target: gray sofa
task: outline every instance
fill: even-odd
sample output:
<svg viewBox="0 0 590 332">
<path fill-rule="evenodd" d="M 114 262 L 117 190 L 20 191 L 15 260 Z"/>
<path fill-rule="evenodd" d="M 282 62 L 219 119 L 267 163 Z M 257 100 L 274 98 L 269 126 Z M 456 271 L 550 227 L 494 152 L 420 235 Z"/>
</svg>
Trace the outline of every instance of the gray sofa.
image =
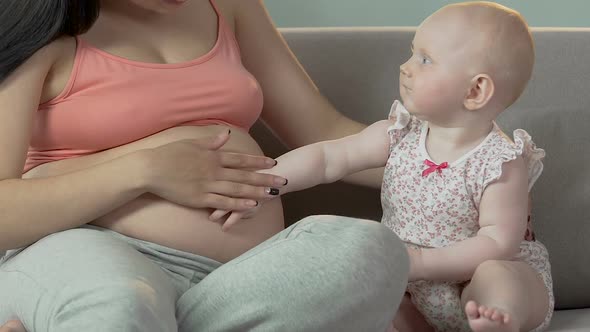
<svg viewBox="0 0 590 332">
<path fill-rule="evenodd" d="M 590 64 L 587 59 L 590 52 L 590 29 L 534 29 L 537 59 L 532 80 L 522 98 L 501 117 L 500 124 L 508 133 L 519 126 L 529 131 L 538 145 L 546 150 L 545 171 L 533 191 L 534 207 L 534 224 L 537 238 L 546 245 L 551 256 L 557 309 L 550 331 L 590 331 L 590 145 Z M 414 28 L 296 28 L 281 30 L 291 48 L 321 90 L 343 113 L 361 122 L 369 123 L 385 118 L 392 100 L 398 96 L 399 66 L 408 55 Z M 339 183 L 317 187 L 304 193 L 289 194 L 284 199 L 288 223 L 307 215 L 323 213 L 347 215 L 380 220 L 381 214 L 378 190 L 374 190 Z M 259 124 L 254 130 L 265 150 L 273 156 L 282 153 L 285 149 Z"/>
</svg>

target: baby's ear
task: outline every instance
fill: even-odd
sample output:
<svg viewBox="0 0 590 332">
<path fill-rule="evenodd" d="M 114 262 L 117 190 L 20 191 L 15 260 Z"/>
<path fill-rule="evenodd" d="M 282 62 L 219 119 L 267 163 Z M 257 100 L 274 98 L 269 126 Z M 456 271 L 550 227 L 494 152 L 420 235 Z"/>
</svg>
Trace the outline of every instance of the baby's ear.
<svg viewBox="0 0 590 332">
<path fill-rule="evenodd" d="M 495 91 L 494 83 L 492 79 L 489 75 L 485 74 L 478 74 L 471 80 L 469 88 L 466 96 L 464 100 L 464 105 L 467 110 L 471 111 L 475 111 L 480 109 L 486 106 L 493 96 Z"/>
</svg>

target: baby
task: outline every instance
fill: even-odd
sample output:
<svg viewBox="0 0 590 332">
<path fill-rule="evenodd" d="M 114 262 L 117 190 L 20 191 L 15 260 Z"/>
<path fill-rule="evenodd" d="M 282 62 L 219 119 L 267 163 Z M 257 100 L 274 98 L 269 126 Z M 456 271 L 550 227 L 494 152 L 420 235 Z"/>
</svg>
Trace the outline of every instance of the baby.
<svg viewBox="0 0 590 332">
<path fill-rule="evenodd" d="M 423 326 L 439 331 L 541 331 L 547 328 L 553 311 L 552 281 L 547 251 L 543 245 L 535 240 L 528 221 L 528 193 L 541 172 L 544 151 L 536 148 L 525 130 L 515 130 L 513 141 L 507 137 L 493 120 L 518 99 L 530 78 L 534 62 L 533 41 L 526 23 L 518 12 L 491 2 L 469 2 L 446 6 L 428 17 L 417 29 L 412 45 L 412 56 L 400 68 L 400 93 L 402 102 L 394 102 L 388 119 L 373 124 L 357 135 L 302 147 L 278 158 L 278 165 L 268 172 L 285 177 L 290 181 L 280 194 L 338 180 L 346 175 L 366 169 L 385 166 L 381 196 L 383 211 L 382 222 L 406 242 L 411 264 L 407 294 L 389 329 L 402 331 L 423 331 Z M 224 228 L 240 220 L 245 214 L 233 212 L 225 221 Z M 220 219 L 228 211 L 216 211 L 210 217 L 214 220 Z M 388 326 L 376 326 L 374 331 L 385 330 Z"/>
</svg>

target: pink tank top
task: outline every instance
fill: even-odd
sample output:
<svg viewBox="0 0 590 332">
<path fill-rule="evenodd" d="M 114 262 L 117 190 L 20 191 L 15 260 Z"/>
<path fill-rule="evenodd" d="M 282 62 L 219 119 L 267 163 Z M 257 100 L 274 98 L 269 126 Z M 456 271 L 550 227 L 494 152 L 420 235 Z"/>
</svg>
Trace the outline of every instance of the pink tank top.
<svg viewBox="0 0 590 332">
<path fill-rule="evenodd" d="M 128 60 L 95 48 L 78 38 L 73 70 L 65 89 L 59 96 L 41 105 L 35 115 L 34 125 L 24 172 L 44 163 L 91 154 L 131 142 L 175 126 L 223 124 L 249 130 L 261 113 L 263 100 L 261 88 L 253 76 L 243 67 L 237 42 L 231 29 L 226 23 L 214 3 L 210 1 L 218 16 L 218 35 L 214 47 L 206 54 L 196 59 L 182 63 L 168 64 L 147 63 Z"/>
</svg>

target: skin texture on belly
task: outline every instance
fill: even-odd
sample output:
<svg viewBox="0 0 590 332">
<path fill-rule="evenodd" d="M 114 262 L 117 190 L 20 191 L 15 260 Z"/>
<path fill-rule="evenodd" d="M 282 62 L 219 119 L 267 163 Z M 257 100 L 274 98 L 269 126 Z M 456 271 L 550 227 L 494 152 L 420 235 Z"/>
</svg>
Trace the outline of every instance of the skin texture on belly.
<svg viewBox="0 0 590 332">
<path fill-rule="evenodd" d="M 209 221 L 208 217 L 212 210 L 208 209 L 192 209 L 170 202 L 150 193 L 143 195 L 132 201 L 91 222 L 91 224 L 111 229 L 128 236 L 208 257 L 221 262 L 225 262 L 234 258 L 280 231 L 284 228 L 283 212 L 280 198 L 265 202 L 254 217 L 243 220 L 226 232 L 222 232 L 220 223 Z M 22 177 L 29 178 L 52 176 L 91 166 L 99 162 L 103 162 L 140 149 L 151 148 L 179 140 L 201 138 L 217 134 L 228 129 L 224 126 L 185 126 L 170 129 L 126 145 L 102 152 L 91 158 L 82 157 L 58 161 L 41 165 L 29 171 Z M 258 155 L 263 154 L 257 144 L 246 132 L 232 127 L 231 138 L 221 150 Z"/>
</svg>

